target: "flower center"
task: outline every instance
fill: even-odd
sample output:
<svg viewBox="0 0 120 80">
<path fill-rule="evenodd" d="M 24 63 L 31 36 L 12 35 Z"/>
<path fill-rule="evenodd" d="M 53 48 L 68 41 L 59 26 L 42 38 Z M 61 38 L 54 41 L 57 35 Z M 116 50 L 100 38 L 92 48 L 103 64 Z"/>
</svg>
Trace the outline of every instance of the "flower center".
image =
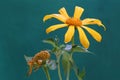
<svg viewBox="0 0 120 80">
<path fill-rule="evenodd" d="M 81 20 L 74 18 L 70 18 L 66 20 L 66 24 L 77 26 L 81 26 L 82 24 Z"/>
</svg>

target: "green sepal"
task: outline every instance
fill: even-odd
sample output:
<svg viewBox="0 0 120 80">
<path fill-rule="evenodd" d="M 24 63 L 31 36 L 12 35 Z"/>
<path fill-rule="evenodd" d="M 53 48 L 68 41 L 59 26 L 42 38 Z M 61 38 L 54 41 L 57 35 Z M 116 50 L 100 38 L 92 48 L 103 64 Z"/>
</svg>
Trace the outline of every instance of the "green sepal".
<svg viewBox="0 0 120 80">
<path fill-rule="evenodd" d="M 93 53 L 87 50 L 87 49 L 82 47 L 78 45 L 73 45 L 72 48 L 71 52 L 74 52 L 72 53 L 76 52 L 80 52 L 89 53 Z"/>
</svg>

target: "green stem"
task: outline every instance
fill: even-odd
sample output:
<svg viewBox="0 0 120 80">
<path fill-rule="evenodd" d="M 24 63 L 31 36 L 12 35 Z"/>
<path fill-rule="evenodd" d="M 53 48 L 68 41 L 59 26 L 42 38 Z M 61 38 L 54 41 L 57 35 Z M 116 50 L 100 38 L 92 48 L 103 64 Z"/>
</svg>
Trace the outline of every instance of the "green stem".
<svg viewBox="0 0 120 80">
<path fill-rule="evenodd" d="M 62 56 L 58 56 L 58 61 L 57 59 L 58 65 L 58 72 L 59 80 L 62 80 L 62 77 L 60 69 L 60 57 Z"/>
<path fill-rule="evenodd" d="M 68 68 L 69 71 L 68 72 L 66 78 L 66 80 L 69 80 L 70 73 L 70 69 Z M 71 42 L 73 47 L 74 43 L 74 36 L 73 36 Z M 71 52 L 70 56 L 70 60 L 72 60 L 72 57 L 73 53 Z"/>
<path fill-rule="evenodd" d="M 60 63 L 58 63 L 58 72 L 59 80 L 63 80 L 62 79 L 60 68 Z"/>
<path fill-rule="evenodd" d="M 71 41 L 72 43 L 73 46 L 74 44 L 74 36 L 73 36 Z"/>
<path fill-rule="evenodd" d="M 73 52 L 71 52 L 70 56 L 70 60 L 71 58 L 72 60 Z"/>
<path fill-rule="evenodd" d="M 70 69 L 69 67 L 67 71 L 69 71 L 67 73 L 66 80 L 69 80 L 70 73 Z M 69 64 L 68 63 L 68 65 L 69 65 Z"/>
<path fill-rule="evenodd" d="M 47 79 L 47 80 L 51 80 L 49 72 L 47 67 L 46 66 L 45 64 L 43 67 L 43 69 L 46 75 Z"/>
<path fill-rule="evenodd" d="M 78 72 L 77 74 L 75 70 L 76 77 L 77 75 L 78 80 L 83 80 L 79 77 Z M 71 40 L 72 43 L 72 47 L 75 43 L 74 42 L 74 36 L 73 36 L 72 41 Z M 71 53 L 71 61 L 72 59 L 73 53 Z"/>
</svg>

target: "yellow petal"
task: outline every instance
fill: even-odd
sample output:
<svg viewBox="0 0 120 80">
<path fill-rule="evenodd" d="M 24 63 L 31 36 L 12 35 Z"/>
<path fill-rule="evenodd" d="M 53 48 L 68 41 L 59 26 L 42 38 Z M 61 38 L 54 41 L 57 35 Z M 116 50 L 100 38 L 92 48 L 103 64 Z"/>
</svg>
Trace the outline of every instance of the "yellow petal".
<svg viewBox="0 0 120 80">
<path fill-rule="evenodd" d="M 69 17 L 65 8 L 64 7 L 59 10 L 60 14 L 66 17 L 66 18 L 70 18 Z"/>
<path fill-rule="evenodd" d="M 106 28 L 99 19 L 89 18 L 85 18 L 87 19 L 82 20 L 82 24 L 85 25 L 92 25 L 97 24 L 95 25 L 101 26 L 105 29 L 103 30 L 106 30 Z"/>
<path fill-rule="evenodd" d="M 83 47 L 88 48 L 89 48 L 89 46 L 90 44 L 88 39 L 82 28 L 78 27 L 77 27 L 79 34 L 80 41 L 83 46 Z"/>
<path fill-rule="evenodd" d="M 70 42 L 73 36 L 74 36 L 75 28 L 74 26 L 69 26 L 69 27 L 65 35 L 65 41 L 63 42 L 67 43 Z"/>
<path fill-rule="evenodd" d="M 83 28 L 87 30 L 96 41 L 100 42 L 102 39 L 102 37 L 99 33 L 92 29 L 88 27 L 84 26 L 82 26 Z"/>
<path fill-rule="evenodd" d="M 63 22 L 66 22 L 66 17 L 63 16 L 59 14 L 49 14 L 51 15 L 46 15 L 43 19 L 44 22 L 49 19 L 54 18 L 55 18 Z"/>
<path fill-rule="evenodd" d="M 84 10 L 83 8 L 76 6 L 75 9 L 74 14 L 74 18 L 75 18 L 79 19 L 81 16 Z"/>
<path fill-rule="evenodd" d="M 68 24 L 56 24 L 58 25 L 53 25 L 46 29 L 46 33 L 49 33 L 60 28 L 62 28 L 68 26 Z"/>
</svg>

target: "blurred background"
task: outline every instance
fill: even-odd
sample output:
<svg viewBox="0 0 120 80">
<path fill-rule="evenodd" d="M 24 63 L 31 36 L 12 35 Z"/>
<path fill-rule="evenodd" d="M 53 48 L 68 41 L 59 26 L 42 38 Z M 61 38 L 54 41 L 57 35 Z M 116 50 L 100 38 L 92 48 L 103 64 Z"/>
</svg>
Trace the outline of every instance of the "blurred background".
<svg viewBox="0 0 120 80">
<path fill-rule="evenodd" d="M 26 62 L 24 58 L 24 55 L 32 56 L 39 51 L 42 50 L 51 48 L 51 46 L 47 44 L 45 44 L 41 41 L 43 40 L 50 37 L 54 37 L 56 34 L 60 38 L 60 42 L 63 43 L 64 37 L 64 33 L 66 32 L 67 28 L 57 30 L 57 31 L 53 32 L 48 35 L 45 33 L 45 29 L 49 26 L 54 24 L 61 23 L 55 19 L 50 20 L 45 23 L 44 24 L 42 18 L 43 20 L 44 15 L 54 13 L 58 13 L 58 11 L 61 7 L 65 7 L 69 15 L 72 16 L 74 11 L 74 9 L 75 5 L 83 7 L 85 10 L 83 14 L 81 19 L 88 18 L 96 18 L 102 20 L 103 24 L 108 28 L 105 32 L 102 28 L 95 26 L 89 26 L 100 32 L 103 37 L 102 41 L 101 43 L 97 43 L 89 34 L 87 34 L 91 43 L 89 50 L 95 53 L 95 55 L 78 53 L 75 53 L 74 56 L 76 63 L 79 67 L 81 70 L 84 66 L 86 70 L 86 75 L 84 79 L 85 80 L 120 80 L 120 49 L 119 44 L 120 46 L 120 29 L 119 25 L 120 21 L 120 8 L 119 10 L 120 4 L 120 0 L 0 0 L 0 80 L 46 80 L 46 77 L 42 69 L 38 71 L 33 73 L 30 77 L 26 77 L 26 73 L 28 68 Z M 58 76 L 56 71 L 50 71 L 52 79 L 53 80 L 59 80 Z M 71 75 L 70 80 L 77 80 L 77 79 L 73 72 L 71 72 Z M 77 33 L 75 36 L 75 40 L 79 45 L 79 40 L 78 35 Z M 64 73 L 61 74 L 64 76 L 63 80 L 65 80 L 65 78 Z"/>
</svg>

